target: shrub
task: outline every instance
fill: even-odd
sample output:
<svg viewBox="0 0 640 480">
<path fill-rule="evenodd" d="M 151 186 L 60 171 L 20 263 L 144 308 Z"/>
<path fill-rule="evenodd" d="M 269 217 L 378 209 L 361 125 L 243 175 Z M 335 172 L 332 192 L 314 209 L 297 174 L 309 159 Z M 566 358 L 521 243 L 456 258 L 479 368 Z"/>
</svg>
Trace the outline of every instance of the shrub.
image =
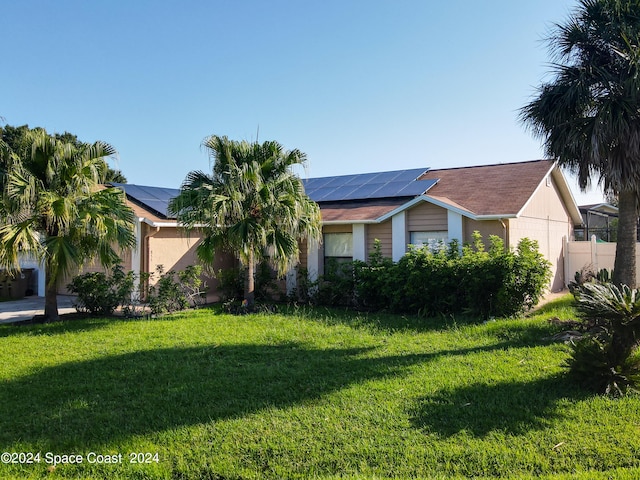
<svg viewBox="0 0 640 480">
<path fill-rule="evenodd" d="M 394 272 L 394 262 L 390 259 L 382 256 L 380 240 L 375 239 L 373 251 L 370 253 L 368 262 L 353 262 L 353 286 L 355 291 L 351 297 L 358 307 L 376 310 L 383 310 L 389 306 L 390 299 L 391 284 L 395 281 Z"/>
<path fill-rule="evenodd" d="M 147 301 L 152 314 L 169 313 L 185 309 L 189 307 L 198 307 L 203 301 L 203 296 L 204 292 L 199 289 L 202 285 L 201 275 L 202 271 L 202 267 L 198 265 L 194 266 L 188 266 L 185 270 L 177 272 L 173 270 L 164 273 L 163 265 L 157 265 L 156 272 L 159 276 L 158 280 L 155 285 L 148 287 L 148 297 Z"/>
<path fill-rule="evenodd" d="M 539 251 L 537 242 L 524 238 L 518 243 L 515 254 L 508 252 L 502 257 L 505 264 L 501 265 L 503 276 L 502 285 L 498 293 L 498 303 L 495 309 L 502 315 L 514 315 L 530 309 L 538 303 L 550 281 L 550 264 Z"/>
<path fill-rule="evenodd" d="M 190 266 L 181 272 L 170 271 L 165 273 L 161 264 L 157 267 L 156 272 L 159 276 L 157 283 L 150 287 L 149 282 L 154 275 L 146 273 L 140 274 L 136 288 L 136 275 L 131 271 L 125 273 L 120 265 L 115 265 L 110 275 L 100 272 L 91 272 L 76 276 L 67 287 L 70 292 L 77 295 L 76 309 L 81 312 L 104 315 L 112 314 L 120 305 L 125 316 L 139 315 L 147 305 L 153 314 L 157 314 L 176 311 L 192 306 L 196 307 L 204 302 L 203 284 L 201 278 L 202 266 Z"/>
<path fill-rule="evenodd" d="M 521 241 L 515 251 L 506 250 L 500 237 L 491 236 L 488 252 L 478 232 L 474 232 L 472 243 L 461 248 L 457 241 L 452 242 L 444 248 L 413 247 L 396 263 L 382 256 L 379 241 L 375 243 L 368 262 L 357 261 L 346 263 L 328 262 L 325 274 L 318 279 L 315 294 L 309 294 L 313 302 L 331 305 L 349 305 L 372 310 L 385 310 L 430 315 L 460 313 L 483 317 L 515 315 L 537 304 L 550 279 L 550 265 L 539 252 L 536 242 L 526 239 Z M 308 294 L 312 289 L 306 288 Z"/>
<path fill-rule="evenodd" d="M 267 262 L 262 262 L 256 265 L 254 276 L 254 293 L 256 301 L 261 302 L 267 302 L 286 296 L 285 292 L 282 292 L 277 282 L 277 276 L 275 272 Z M 222 269 L 218 270 L 215 275 L 219 282 L 218 289 L 223 300 L 232 302 L 244 298 L 245 276 L 246 271 L 244 267 L 233 267 L 235 268 Z"/>
<path fill-rule="evenodd" d="M 318 279 L 317 288 L 313 296 L 313 303 L 322 305 L 341 306 L 353 306 L 355 293 L 354 270 L 357 266 L 358 262 L 340 262 L 335 259 L 330 259 L 325 266 L 325 273 Z"/>
<path fill-rule="evenodd" d="M 218 289 L 223 300 L 229 301 L 241 298 L 243 298 L 244 292 L 244 279 L 242 270 L 239 268 L 231 268 L 227 269 L 221 269 L 216 272 L 215 276 L 218 281 Z"/>
<path fill-rule="evenodd" d="M 102 272 L 90 272 L 76 276 L 72 280 L 67 286 L 69 291 L 77 295 L 76 308 L 79 312 L 84 312 L 93 314 L 108 315 L 112 314 L 118 306 L 123 305 L 131 297 L 134 287 L 134 279 L 133 272 L 125 273 L 121 265 L 118 264 L 113 267 L 110 276 Z"/>
<path fill-rule="evenodd" d="M 574 276 L 574 280 L 568 284 L 569 291 L 576 296 L 579 294 L 580 289 L 586 282 L 610 283 L 614 272 L 605 268 L 601 269 L 596 273 L 593 266 L 589 264 L 581 268 L 580 271 L 576 272 Z"/>
<path fill-rule="evenodd" d="M 632 389 L 636 389 L 640 383 L 640 359 L 638 355 L 638 344 L 640 337 L 640 292 L 636 289 L 631 289 L 625 285 L 619 287 L 610 283 L 596 283 L 586 282 L 575 292 L 578 300 L 577 308 L 589 333 L 573 344 L 571 356 L 567 363 L 571 375 L 583 386 L 599 393 L 621 395 Z"/>
</svg>

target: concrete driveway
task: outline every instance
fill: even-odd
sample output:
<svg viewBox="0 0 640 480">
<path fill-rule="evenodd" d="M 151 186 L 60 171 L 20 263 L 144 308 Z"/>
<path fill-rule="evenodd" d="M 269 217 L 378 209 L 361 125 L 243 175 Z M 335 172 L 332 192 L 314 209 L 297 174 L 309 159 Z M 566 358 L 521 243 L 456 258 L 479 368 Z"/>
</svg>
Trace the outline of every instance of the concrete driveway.
<svg viewBox="0 0 640 480">
<path fill-rule="evenodd" d="M 36 315 L 42 315 L 44 312 L 44 297 L 31 296 L 23 299 L 0 302 L 0 324 L 16 322 L 32 319 Z M 73 306 L 75 300 L 75 296 L 58 295 L 58 304 L 59 314 L 73 313 L 77 311 Z"/>
</svg>

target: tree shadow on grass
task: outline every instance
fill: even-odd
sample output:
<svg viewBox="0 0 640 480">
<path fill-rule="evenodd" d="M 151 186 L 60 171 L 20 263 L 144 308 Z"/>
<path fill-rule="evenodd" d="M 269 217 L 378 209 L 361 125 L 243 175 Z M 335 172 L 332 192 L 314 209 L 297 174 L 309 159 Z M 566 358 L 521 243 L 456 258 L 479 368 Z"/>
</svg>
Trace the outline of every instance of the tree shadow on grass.
<svg viewBox="0 0 640 480">
<path fill-rule="evenodd" d="M 589 395 L 573 384 L 564 376 L 560 374 L 538 380 L 526 382 L 509 382 L 493 384 L 477 384 L 441 392 L 433 396 L 424 398 L 412 413 L 412 423 L 417 428 L 444 436 L 450 436 L 464 432 L 480 438 L 497 431 L 509 434 L 520 435 L 532 430 L 543 429 L 561 416 L 559 403 L 566 399 L 573 401 L 587 399 Z"/>
<path fill-rule="evenodd" d="M 160 431 L 171 428 L 243 416 L 270 407 L 285 407 L 341 389 L 355 383 L 397 374 L 406 364 L 423 360 L 421 356 L 410 359 L 403 357 L 367 358 L 368 349 L 312 349 L 294 343 L 277 346 L 245 345 L 162 349 L 142 351 L 49 367 L 27 376 L 3 382 L 0 397 L 3 413 L 0 417 L 0 447 L 9 448 L 16 442 L 36 445 L 40 448 L 66 451 L 83 450 L 117 439 Z"/>
<path fill-rule="evenodd" d="M 24 335 L 32 336 L 65 334 L 70 332 L 74 332 L 96 330 L 107 326 L 114 321 L 129 321 L 129 319 L 124 319 L 121 317 L 90 317 L 86 315 L 81 315 L 69 314 L 61 316 L 61 321 L 46 323 L 37 323 L 21 322 L 10 324 L 4 324 L 0 325 L 0 338 L 13 336 Z"/>
<path fill-rule="evenodd" d="M 296 342 L 274 346 L 258 345 L 240 345 L 158 349 L 108 356 L 80 362 L 72 362 L 42 369 L 32 374 L 2 382 L 0 397 L 3 413 L 0 417 L 0 447 L 10 450 L 13 444 L 33 445 L 43 450 L 77 451 L 100 446 L 116 440 L 163 431 L 168 429 L 240 417 L 271 407 L 282 408 L 315 399 L 358 383 L 400 375 L 413 365 L 430 361 L 444 355 L 459 355 L 505 348 L 504 344 L 417 354 L 376 357 L 372 348 L 314 349 Z M 433 412 L 442 416 L 457 413 L 455 406 L 463 399 L 453 399 L 450 405 L 441 400 L 425 403 L 415 421 L 419 426 L 432 421 Z M 458 395 L 474 396 L 473 390 Z M 447 422 L 442 423 L 433 425 L 441 429 Z"/>
</svg>

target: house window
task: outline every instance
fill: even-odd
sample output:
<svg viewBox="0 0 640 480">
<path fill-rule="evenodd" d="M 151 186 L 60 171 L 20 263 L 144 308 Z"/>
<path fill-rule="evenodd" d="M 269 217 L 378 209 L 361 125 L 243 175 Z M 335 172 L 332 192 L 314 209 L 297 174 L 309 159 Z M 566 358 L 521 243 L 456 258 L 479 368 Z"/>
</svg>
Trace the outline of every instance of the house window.
<svg viewBox="0 0 640 480">
<path fill-rule="evenodd" d="M 433 251 L 439 251 L 448 244 L 448 231 L 415 231 L 410 233 L 410 244 L 419 247 L 427 247 Z"/>
<path fill-rule="evenodd" d="M 353 260 L 353 237 L 352 233 L 326 233 L 324 236 L 324 258 L 325 274 L 331 266 L 341 263 L 349 262 Z"/>
</svg>

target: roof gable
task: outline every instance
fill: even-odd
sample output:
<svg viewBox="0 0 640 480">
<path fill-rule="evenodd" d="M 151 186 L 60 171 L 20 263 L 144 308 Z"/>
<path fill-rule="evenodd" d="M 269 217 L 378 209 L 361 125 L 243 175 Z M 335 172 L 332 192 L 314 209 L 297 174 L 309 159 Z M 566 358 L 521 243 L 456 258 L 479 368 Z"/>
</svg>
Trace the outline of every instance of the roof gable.
<svg viewBox="0 0 640 480">
<path fill-rule="evenodd" d="M 426 172 L 420 179 L 435 179 L 439 177 L 440 181 L 427 193 L 435 198 L 446 198 L 451 202 L 479 216 L 500 215 L 517 215 L 527 203 L 541 183 L 554 167 L 554 162 L 550 160 L 539 160 L 535 161 L 433 170 Z"/>
</svg>

